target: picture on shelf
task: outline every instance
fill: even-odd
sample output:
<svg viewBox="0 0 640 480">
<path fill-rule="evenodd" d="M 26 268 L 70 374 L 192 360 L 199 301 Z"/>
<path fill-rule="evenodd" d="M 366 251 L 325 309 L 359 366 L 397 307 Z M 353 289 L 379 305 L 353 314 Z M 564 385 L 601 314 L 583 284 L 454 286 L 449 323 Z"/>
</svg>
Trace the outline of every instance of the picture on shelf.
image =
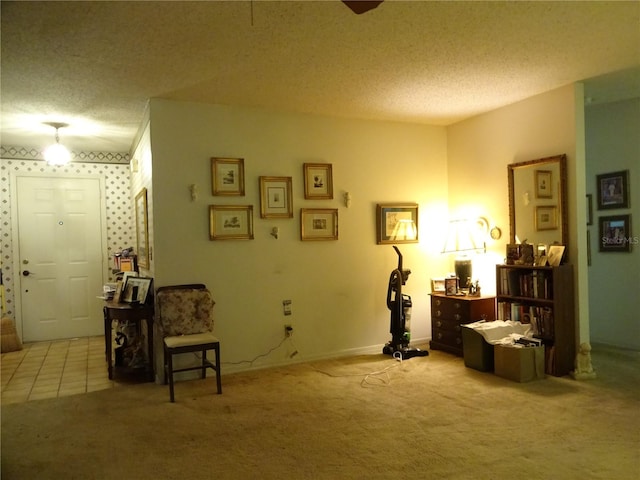
<svg viewBox="0 0 640 480">
<path fill-rule="evenodd" d="M 455 277 L 449 277 L 445 278 L 445 291 L 446 295 L 456 295 L 458 292 L 458 279 Z"/>
<path fill-rule="evenodd" d="M 565 246 L 557 245 L 552 245 L 549 247 L 548 260 L 549 265 L 554 266 L 560 266 L 565 250 Z"/>
<path fill-rule="evenodd" d="M 136 303 L 145 304 L 148 298 L 148 294 L 151 288 L 152 278 L 144 277 L 127 277 L 126 282 L 124 285 L 122 299 L 126 303 Z"/>
</svg>

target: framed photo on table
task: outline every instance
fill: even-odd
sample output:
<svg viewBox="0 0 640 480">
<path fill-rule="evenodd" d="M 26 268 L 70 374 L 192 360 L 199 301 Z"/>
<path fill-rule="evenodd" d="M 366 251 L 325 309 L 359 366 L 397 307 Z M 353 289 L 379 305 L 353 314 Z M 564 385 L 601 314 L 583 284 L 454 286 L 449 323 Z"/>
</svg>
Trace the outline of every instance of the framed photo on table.
<svg viewBox="0 0 640 480">
<path fill-rule="evenodd" d="M 211 158 L 212 184 L 212 194 L 215 196 L 245 196 L 244 173 L 244 159 L 240 158 L 217 158 Z"/>
<path fill-rule="evenodd" d="M 122 293 L 122 301 L 126 303 L 135 303 L 146 304 L 151 285 L 153 279 L 148 277 L 127 277 Z"/>
<path fill-rule="evenodd" d="M 259 177 L 260 199 L 260 214 L 261 218 L 293 218 L 292 197 L 292 177 L 284 177 L 262 176 Z"/>
<path fill-rule="evenodd" d="M 304 199 L 333 199 L 333 190 L 332 165 L 323 163 L 303 163 L 304 189 Z"/>
<path fill-rule="evenodd" d="M 598 210 L 625 208 L 629 208 L 629 194 L 628 171 L 621 171 L 597 175 L 597 194 Z"/>
</svg>

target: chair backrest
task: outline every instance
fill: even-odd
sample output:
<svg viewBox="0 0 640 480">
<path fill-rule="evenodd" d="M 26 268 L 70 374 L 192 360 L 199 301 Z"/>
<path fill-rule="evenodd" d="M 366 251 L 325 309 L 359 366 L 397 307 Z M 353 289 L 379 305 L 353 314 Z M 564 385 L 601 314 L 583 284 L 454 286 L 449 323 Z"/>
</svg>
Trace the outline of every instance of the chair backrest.
<svg viewBox="0 0 640 480">
<path fill-rule="evenodd" d="M 161 287 L 157 289 L 157 304 L 156 321 L 164 336 L 170 336 L 202 333 L 211 331 L 213 327 L 213 308 L 215 303 L 209 290 L 202 284 L 190 284 Z"/>
</svg>

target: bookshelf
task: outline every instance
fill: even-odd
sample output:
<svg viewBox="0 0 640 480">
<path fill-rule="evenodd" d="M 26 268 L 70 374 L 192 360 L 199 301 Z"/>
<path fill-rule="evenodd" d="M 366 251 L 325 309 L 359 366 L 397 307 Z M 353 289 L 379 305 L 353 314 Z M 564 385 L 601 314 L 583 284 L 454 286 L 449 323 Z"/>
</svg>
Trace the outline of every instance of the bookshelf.
<svg viewBox="0 0 640 480">
<path fill-rule="evenodd" d="M 573 265 L 566 264 L 555 267 L 523 265 L 496 265 L 496 294 L 497 318 L 503 320 L 512 320 L 532 324 L 535 338 L 540 338 L 545 346 L 545 369 L 547 374 L 558 376 L 566 375 L 573 369 L 575 356 L 576 332 L 575 323 Z"/>
</svg>

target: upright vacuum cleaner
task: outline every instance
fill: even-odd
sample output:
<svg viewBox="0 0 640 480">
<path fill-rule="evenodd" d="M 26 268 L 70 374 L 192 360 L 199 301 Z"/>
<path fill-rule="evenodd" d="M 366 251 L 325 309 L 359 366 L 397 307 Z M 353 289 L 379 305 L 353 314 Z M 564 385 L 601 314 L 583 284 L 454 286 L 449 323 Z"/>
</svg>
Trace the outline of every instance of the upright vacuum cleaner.
<svg viewBox="0 0 640 480">
<path fill-rule="evenodd" d="M 390 332 L 393 338 L 383 348 L 383 354 L 395 356 L 396 352 L 400 353 L 402 359 L 407 359 L 418 356 L 426 356 L 430 353 L 425 350 L 421 350 L 410 346 L 410 331 L 411 309 L 412 308 L 411 297 L 402 293 L 402 287 L 406 282 L 411 272 L 409 269 L 403 269 L 403 259 L 402 255 L 397 247 L 393 246 L 398 256 L 398 265 L 396 269 L 392 271 L 389 281 L 387 296 L 387 305 L 391 313 L 390 328 Z"/>
</svg>

